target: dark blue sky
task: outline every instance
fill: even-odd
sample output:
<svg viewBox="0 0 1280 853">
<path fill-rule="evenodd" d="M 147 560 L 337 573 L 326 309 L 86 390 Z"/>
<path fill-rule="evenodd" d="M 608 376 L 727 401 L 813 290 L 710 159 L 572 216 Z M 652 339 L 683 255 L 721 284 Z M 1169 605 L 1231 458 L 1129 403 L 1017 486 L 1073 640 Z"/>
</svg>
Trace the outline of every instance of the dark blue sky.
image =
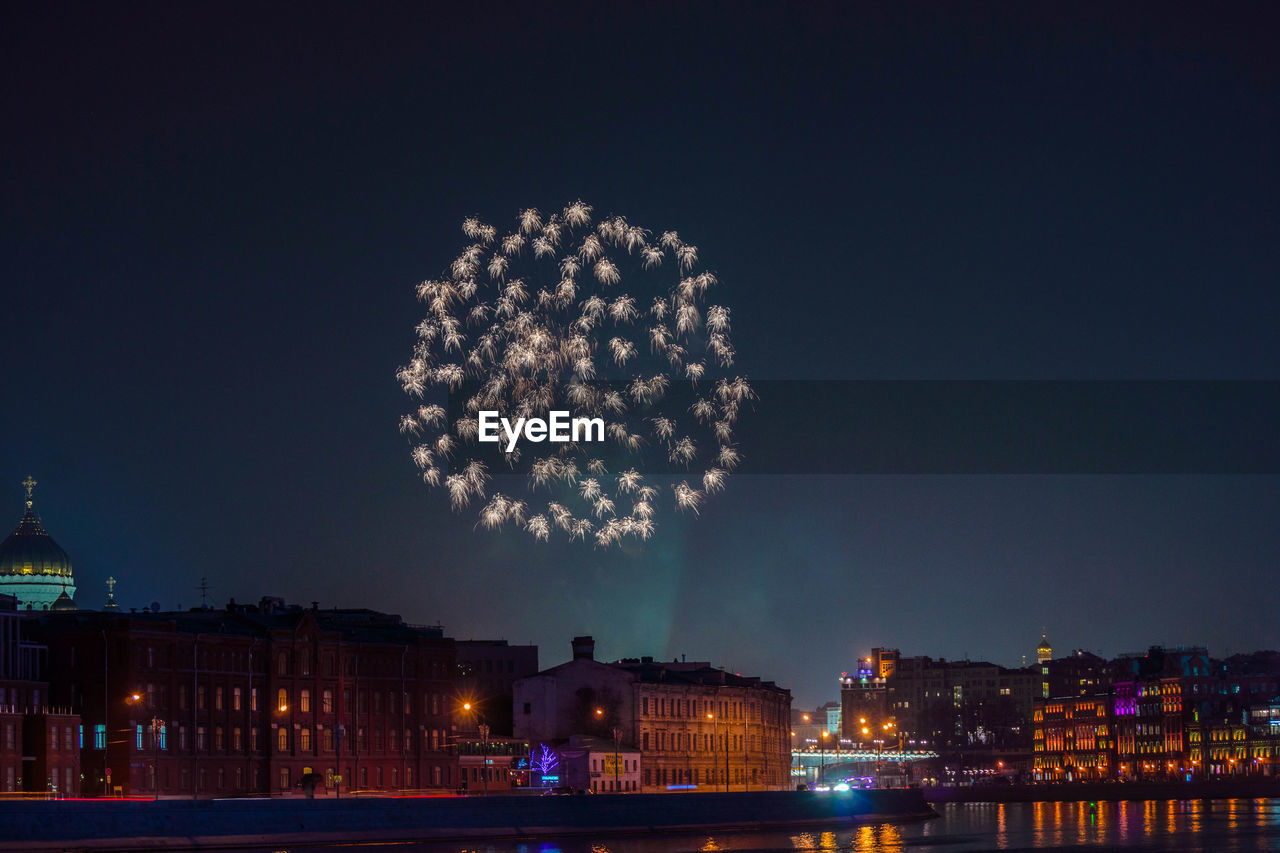
<svg viewBox="0 0 1280 853">
<path fill-rule="evenodd" d="M 1274 4 L 514 4 L 115 5 L 50 3 L 8 7 L 0 36 L 6 128 L 0 165 L 4 278 L 0 472 L 17 523 L 23 475 L 36 476 L 44 521 L 73 558 L 84 604 L 95 604 L 110 573 L 125 604 L 192 605 L 205 575 L 219 600 L 262 596 L 387 609 L 458 635 L 539 642 L 548 665 L 566 657 L 571 634 L 594 632 L 605 656 L 686 654 L 777 679 L 809 705 L 836 695 L 835 678 L 869 645 L 1017 663 L 1046 625 L 1054 643 L 1115 653 L 1161 642 L 1207 642 L 1214 652 L 1276 646 L 1277 477 L 741 476 L 692 523 L 670 523 L 647 547 L 616 553 L 476 534 L 417 480 L 395 423 L 406 402 L 394 380 L 420 312 L 411 287 L 457 254 L 464 214 L 505 223 L 523 206 L 559 207 L 575 198 L 692 240 L 723 281 L 744 372 L 757 379 L 1279 379 L 1280 69 Z"/>
</svg>

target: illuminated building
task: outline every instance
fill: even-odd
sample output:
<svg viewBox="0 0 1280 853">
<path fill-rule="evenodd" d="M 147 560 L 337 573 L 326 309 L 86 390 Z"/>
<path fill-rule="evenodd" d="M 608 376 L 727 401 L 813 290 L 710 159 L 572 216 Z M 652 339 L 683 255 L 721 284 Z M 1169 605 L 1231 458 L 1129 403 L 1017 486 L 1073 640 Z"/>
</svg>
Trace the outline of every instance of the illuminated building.
<svg viewBox="0 0 1280 853">
<path fill-rule="evenodd" d="M 396 616 L 372 611 L 289 607 L 280 599 L 265 598 L 257 605 L 228 604 L 224 610 L 201 608 L 180 612 L 44 612 L 28 619 L 49 649 L 50 700 L 69 706 L 83 717 L 86 729 L 82 759 L 86 792 L 211 797 L 251 793 L 292 794 L 306 772 L 323 775 L 316 795 L 413 789 L 453 790 L 458 783 L 453 728 L 455 648 L 438 627 L 408 625 Z"/>
<path fill-rule="evenodd" d="M 1109 691 L 1078 696 L 1079 678 L 1066 678 L 1070 694 L 1036 701 L 1034 743 L 1036 778 L 1045 782 L 1104 778 L 1165 780 L 1227 775 L 1274 774 L 1280 741 L 1280 713 L 1275 727 L 1270 726 L 1269 712 L 1280 690 L 1280 670 L 1275 661 L 1242 660 L 1225 663 L 1212 661 L 1203 647 L 1152 648 L 1145 654 L 1125 655 L 1102 666 L 1088 661 L 1085 673 L 1114 679 Z"/>
<path fill-rule="evenodd" d="M 53 705 L 46 675 L 47 648 L 26 636 L 29 625 L 13 596 L 0 594 L 0 792 L 13 793 L 22 791 L 74 796 L 80 794 L 80 742 L 83 735 L 80 718 L 68 708 Z"/>
<path fill-rule="evenodd" d="M 1114 778 L 1116 770 L 1116 746 L 1112 696 L 1108 693 L 1086 696 L 1068 696 L 1036 701 L 1033 716 L 1033 756 L 1034 778 L 1038 781 L 1095 781 Z"/>
<path fill-rule="evenodd" d="M 640 754 L 642 791 L 786 789 L 790 776 L 790 692 L 773 683 L 729 673 L 703 662 L 657 662 L 647 657 L 605 663 L 594 660 L 594 639 L 580 636 L 573 640 L 573 660 L 516 682 L 514 690 L 515 734 L 531 743 L 559 744 L 578 734 L 613 740 L 616 728 L 618 744 Z"/>
<path fill-rule="evenodd" d="M 1047 634 L 1042 633 L 1041 641 L 1037 648 L 1037 663 L 1044 664 L 1052 659 L 1052 647 L 1047 638 Z"/>
<path fill-rule="evenodd" d="M 70 558 L 45 530 L 33 509 L 33 489 L 36 483 L 30 476 L 22 482 L 26 490 L 26 509 L 15 530 L 0 545 L 0 593 L 15 596 L 19 607 L 35 610 L 46 610 L 57 604 L 59 609 L 74 607 L 72 600 L 76 590 Z"/>
<path fill-rule="evenodd" d="M 891 720 L 893 715 L 889 713 L 887 688 L 889 679 L 895 672 L 901 654 L 895 649 L 873 648 L 870 656 L 860 660 L 856 674 L 842 673 L 841 688 L 842 724 L 840 730 L 845 739 L 857 742 L 862 740 L 861 728 L 865 726 L 877 731 L 886 721 Z"/>
</svg>

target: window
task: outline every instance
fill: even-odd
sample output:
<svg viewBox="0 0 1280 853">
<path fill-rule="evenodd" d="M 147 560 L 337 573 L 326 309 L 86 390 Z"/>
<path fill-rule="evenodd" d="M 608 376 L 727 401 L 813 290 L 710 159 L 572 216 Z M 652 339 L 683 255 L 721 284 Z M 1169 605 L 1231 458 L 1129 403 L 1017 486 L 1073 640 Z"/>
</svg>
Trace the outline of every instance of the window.
<svg viewBox="0 0 1280 853">
<path fill-rule="evenodd" d="M 215 688 L 214 699 L 214 706 L 215 710 L 223 710 L 223 704 L 224 692 L 223 687 L 219 686 Z"/>
<path fill-rule="evenodd" d="M 374 708 L 374 712 L 379 714 L 383 711 L 382 695 L 380 691 L 373 691 Z"/>
<path fill-rule="evenodd" d="M 232 709 L 238 711 L 242 709 L 242 689 L 238 686 L 233 688 L 232 695 Z"/>
<path fill-rule="evenodd" d="M 284 752 L 288 750 L 288 729 L 284 726 L 279 726 L 277 734 L 277 750 L 280 752 Z"/>
<path fill-rule="evenodd" d="M 197 709 L 202 710 L 206 708 L 206 687 L 200 685 L 197 689 Z"/>
<path fill-rule="evenodd" d="M 302 713 L 310 712 L 311 708 L 311 690 L 303 688 L 300 692 L 299 708 Z"/>
<path fill-rule="evenodd" d="M 196 751 L 202 751 L 207 748 L 206 737 L 206 729 L 203 727 L 197 727 L 196 732 Z"/>
<path fill-rule="evenodd" d="M 287 767 L 282 767 L 279 771 L 279 786 L 281 790 L 290 790 L 290 769 Z"/>
<path fill-rule="evenodd" d="M 300 730 L 298 745 L 299 749 L 303 751 L 311 751 L 311 730 L 309 727 L 305 727 Z"/>
<path fill-rule="evenodd" d="M 324 751 L 329 752 L 334 751 L 334 732 L 332 728 L 326 728 L 322 730 L 322 747 Z"/>
<path fill-rule="evenodd" d="M 311 660 L 309 650 L 303 650 L 299 652 L 299 664 L 300 674 L 306 676 L 311 674 Z"/>
<path fill-rule="evenodd" d="M 352 713 L 352 696 L 351 689 L 345 688 L 343 691 L 343 701 L 344 713 L 348 714 L 348 715 Z"/>
<path fill-rule="evenodd" d="M 215 727 L 214 736 L 214 749 L 217 751 L 223 751 L 225 747 L 224 740 L 224 731 L 223 727 L 219 726 Z"/>
<path fill-rule="evenodd" d="M 277 655 L 277 675 L 288 675 L 288 657 L 287 653 L 282 651 Z"/>
<path fill-rule="evenodd" d="M 243 749 L 242 729 L 238 726 L 232 728 L 232 749 L 238 752 Z"/>
<path fill-rule="evenodd" d="M 82 750 L 84 749 L 84 727 L 82 723 L 78 728 L 78 748 Z"/>
<path fill-rule="evenodd" d="M 94 749 L 105 750 L 107 743 L 107 736 L 105 724 L 96 724 L 94 727 Z M 9 730 L 10 741 L 12 737 L 12 725 Z"/>
<path fill-rule="evenodd" d="M 282 712 L 287 711 L 288 709 L 288 691 L 284 688 L 279 688 L 277 694 L 277 709 Z"/>
<path fill-rule="evenodd" d="M 322 713 L 331 714 L 334 712 L 333 703 L 333 694 L 331 690 L 324 690 L 322 694 Z"/>
<path fill-rule="evenodd" d="M 136 724 L 136 747 L 139 751 L 144 748 L 144 743 L 143 726 L 140 724 Z"/>
</svg>

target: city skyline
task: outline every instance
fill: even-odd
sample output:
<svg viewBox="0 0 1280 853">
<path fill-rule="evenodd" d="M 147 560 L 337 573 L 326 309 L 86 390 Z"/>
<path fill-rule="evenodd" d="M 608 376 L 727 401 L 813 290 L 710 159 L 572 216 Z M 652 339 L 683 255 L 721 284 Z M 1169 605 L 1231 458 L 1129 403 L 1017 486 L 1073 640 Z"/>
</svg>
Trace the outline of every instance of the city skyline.
<svg viewBox="0 0 1280 853">
<path fill-rule="evenodd" d="M 1277 380 L 1276 293 L 1280 66 L 1269 42 L 1277 12 L 1268 6 L 1057 9 L 812 3 L 803 8 L 658 4 L 602 15 L 572 3 L 547 16 L 520 6 L 357 9 L 322 5 L 300 19 L 281 8 L 256 9 L 252 33 L 237 15 L 193 7 L 23 8 L 3 38 L 11 71 L 3 84 L 18 132 L 6 139 L 1 243 L 13 285 L 0 324 L 9 351 L 0 421 L 0 524 L 18 524 L 24 477 L 33 476 L 41 521 L 73 559 L 81 606 L 98 607 L 113 576 L 121 606 L 193 607 L 206 577 L 216 604 L 265 596 L 395 612 L 414 622 L 442 622 L 452 637 L 502 637 L 556 651 L 568 634 L 596 635 L 603 656 L 693 657 L 778 679 L 803 705 L 835 698 L 838 676 L 873 646 L 1016 665 L 1046 630 L 1056 646 L 1135 652 L 1154 644 L 1207 646 L 1212 654 L 1277 647 L 1280 482 L 1268 459 L 1253 471 L 844 473 L 815 466 L 834 434 L 771 434 L 781 393 L 762 394 L 743 440 L 744 468 L 696 519 L 670 515 L 652 541 L 612 550 L 479 531 L 419 480 L 397 426 L 406 401 L 395 380 L 422 314 L 413 289 L 456 255 L 467 215 L 511 226 L 518 210 L 589 200 L 600 212 L 676 228 L 712 262 L 732 310 L 738 368 L 755 383 L 933 380 Z M 1237 424 L 1239 435 L 1272 435 L 1274 412 Z M 814 417 L 838 426 L 857 412 L 827 400 Z M 785 462 L 753 475 L 745 465 L 779 457 Z"/>
</svg>

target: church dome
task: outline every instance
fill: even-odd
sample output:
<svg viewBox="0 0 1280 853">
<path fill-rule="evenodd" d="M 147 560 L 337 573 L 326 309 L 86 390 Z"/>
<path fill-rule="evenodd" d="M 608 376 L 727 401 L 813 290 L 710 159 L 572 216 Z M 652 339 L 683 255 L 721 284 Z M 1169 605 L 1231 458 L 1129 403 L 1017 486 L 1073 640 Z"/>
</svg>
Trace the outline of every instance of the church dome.
<svg viewBox="0 0 1280 853">
<path fill-rule="evenodd" d="M 71 561 L 67 554 L 48 534 L 35 516 L 29 507 L 16 528 L 0 545 L 0 576 L 43 576 L 70 577 L 72 573 Z"/>
<path fill-rule="evenodd" d="M 48 534 L 34 513 L 31 493 L 36 481 L 28 477 L 23 484 L 27 489 L 26 511 L 14 532 L 0 543 L 0 592 L 17 596 L 20 606 L 29 606 L 33 609 L 46 609 L 56 601 L 62 592 L 70 600 L 75 591 L 71 560 L 67 554 Z"/>
<path fill-rule="evenodd" d="M 74 602 L 67 594 L 65 588 L 50 606 L 50 611 L 74 611 L 79 609 Z"/>
</svg>

